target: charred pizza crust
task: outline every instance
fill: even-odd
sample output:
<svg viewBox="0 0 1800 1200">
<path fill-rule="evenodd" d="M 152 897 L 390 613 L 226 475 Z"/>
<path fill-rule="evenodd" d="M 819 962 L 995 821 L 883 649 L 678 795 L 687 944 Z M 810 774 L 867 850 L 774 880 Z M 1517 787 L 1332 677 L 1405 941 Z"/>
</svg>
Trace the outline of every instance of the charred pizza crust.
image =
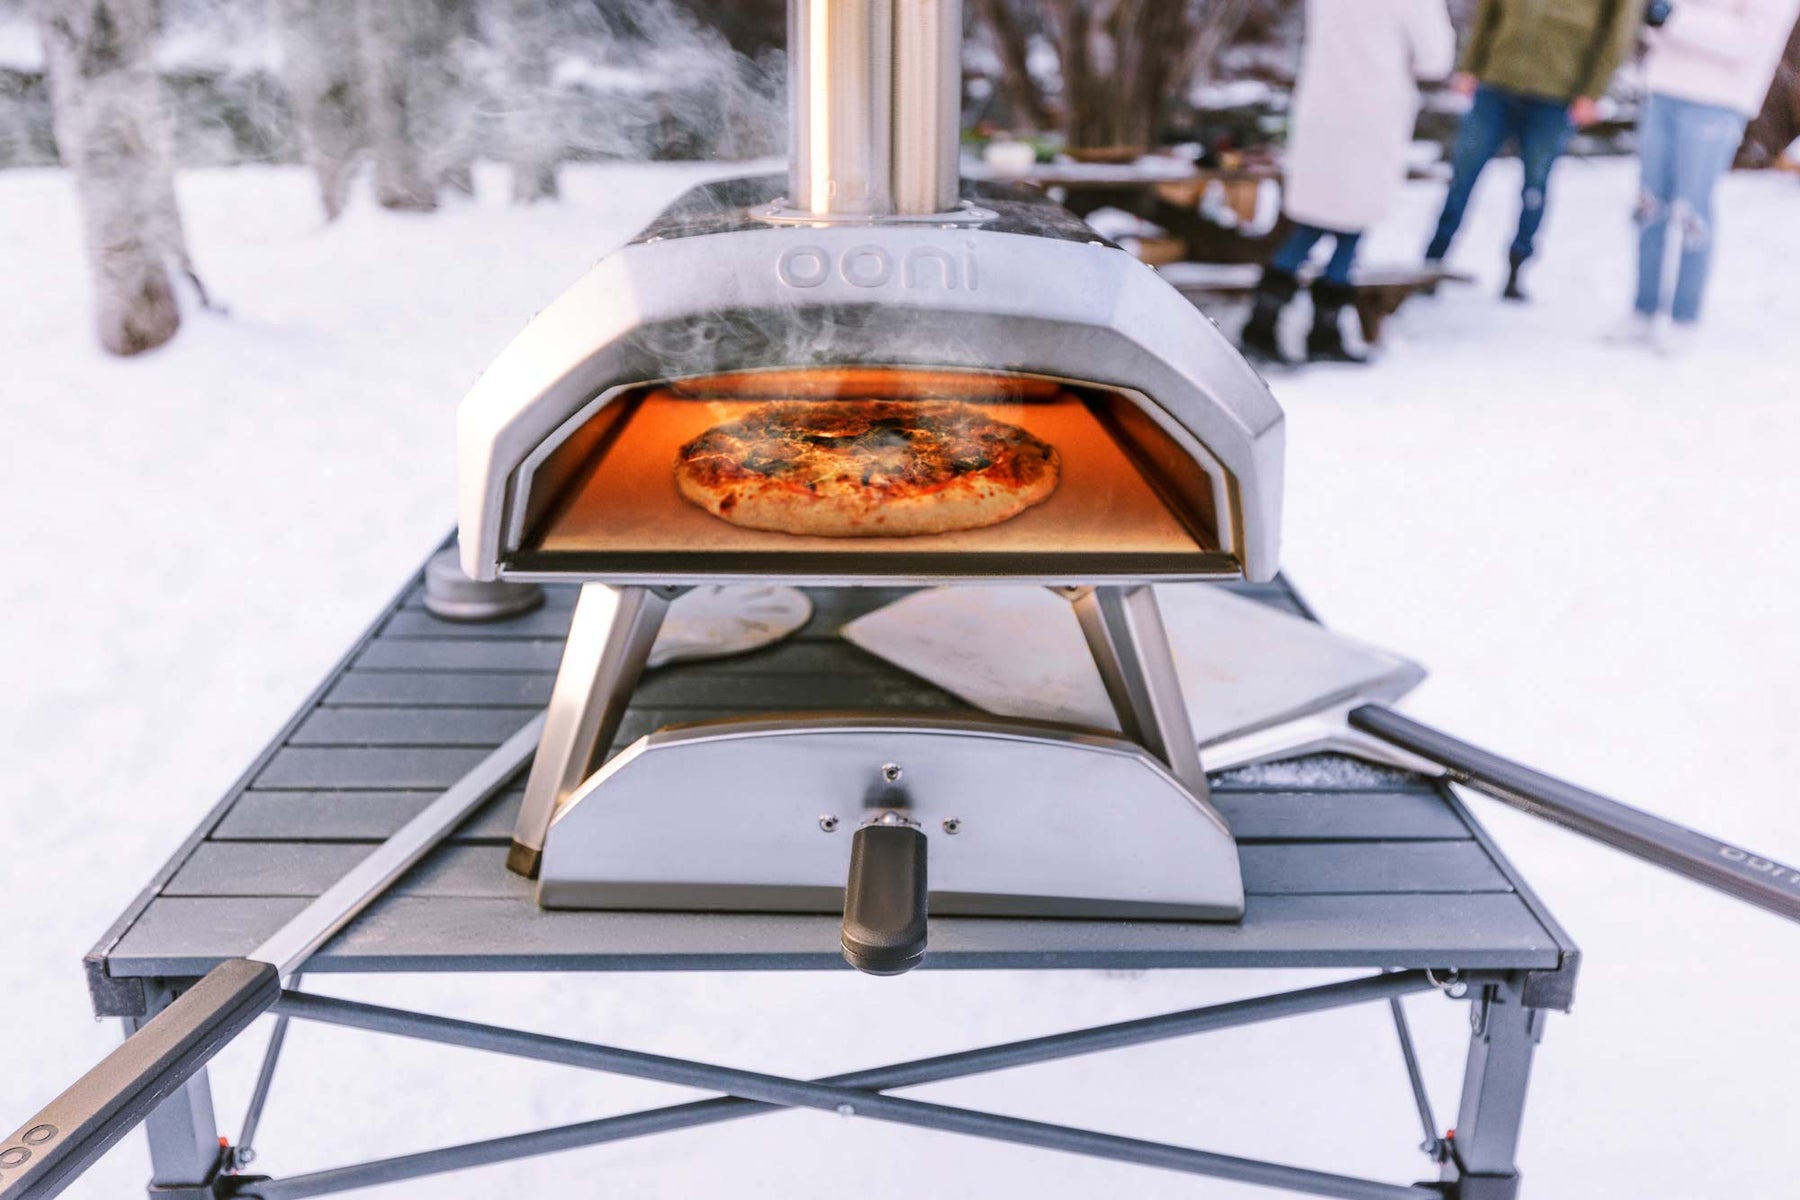
<svg viewBox="0 0 1800 1200">
<path fill-rule="evenodd" d="M 1061 465 L 1056 449 L 1021 428 L 994 419 L 967 404 L 945 402 L 838 400 L 817 402 L 784 401 L 761 405 L 736 420 L 709 429 L 680 448 L 675 465 L 675 480 L 682 497 L 722 519 L 747 528 L 821 537 L 906 537 L 980 528 L 1008 520 L 1050 496 L 1057 487 Z"/>
</svg>

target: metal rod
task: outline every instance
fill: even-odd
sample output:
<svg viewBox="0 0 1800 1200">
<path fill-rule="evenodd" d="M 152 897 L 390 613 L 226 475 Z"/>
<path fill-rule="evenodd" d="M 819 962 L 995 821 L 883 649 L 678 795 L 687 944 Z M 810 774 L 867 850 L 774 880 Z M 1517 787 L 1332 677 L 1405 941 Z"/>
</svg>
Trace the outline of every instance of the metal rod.
<svg viewBox="0 0 1800 1200">
<path fill-rule="evenodd" d="M 1401 999 L 1397 996 L 1389 998 L 1388 1003 L 1395 1027 L 1415 1104 L 1423 1130 L 1422 1149 L 1433 1157 L 1434 1161 L 1441 1161 L 1442 1140 L 1436 1123 Z"/>
<path fill-rule="evenodd" d="M 1350 711 L 1349 725 L 1443 766 L 1451 778 L 1524 811 L 1696 882 L 1794 921 L 1800 921 L 1800 870 L 1581 788 L 1476 747 L 1372 703 Z"/>
<path fill-rule="evenodd" d="M 1210 799 L 1210 786 L 1201 762 L 1164 622 L 1151 585 L 1107 585 L 1063 590 L 1062 594 L 1072 603 L 1079 624 L 1126 737 L 1137 742 L 1169 766 L 1176 778 L 1204 802 Z"/>
<path fill-rule="evenodd" d="M 354 1164 L 273 1180 L 259 1180 L 244 1184 L 235 1194 L 267 1200 L 295 1200 L 382 1185 L 709 1124 L 777 1109 L 772 1106 L 731 1098 L 716 1098 Z"/>
<path fill-rule="evenodd" d="M 550 823 L 563 805 L 600 765 L 617 733 L 635 687 L 641 677 L 671 602 L 686 589 L 636 586 L 618 587 L 590 582 L 580 591 L 515 827 L 507 864 L 517 875 L 537 876 Z"/>
<path fill-rule="evenodd" d="M 445 835 L 505 785 L 534 755 L 544 723 L 544 714 L 539 713 L 472 769 L 248 955 L 254 961 L 273 964 L 284 978 L 290 976 L 308 957 L 430 851 Z"/>
<path fill-rule="evenodd" d="M 241 1127 L 240 1135 L 233 1151 L 236 1162 L 240 1166 L 248 1163 L 254 1158 L 253 1141 L 258 1129 L 285 1041 L 291 1018 L 278 1014 L 275 1019 Z M 289 986 L 295 990 L 299 989 L 303 981 L 298 973 L 292 977 Z"/>
<path fill-rule="evenodd" d="M 289 1200 L 559 1150 L 698 1126 L 792 1106 L 854 1111 L 874 1117 L 1049 1148 L 1333 1196 L 1416 1198 L 1414 1189 L 1242 1159 L 891 1098 L 863 1090 L 909 1086 L 1336 1008 L 1431 989 L 1423 971 L 1389 974 L 951 1054 L 802 1083 L 548 1037 L 318 997 L 285 996 L 278 1010 L 293 1016 L 702 1087 L 737 1089 L 747 1081 L 762 1092 L 756 1099 L 713 1099 L 353 1166 L 257 1185 L 247 1191 L 271 1200 Z M 769 1099 L 771 1088 L 811 1089 L 810 1100 Z"/>
</svg>

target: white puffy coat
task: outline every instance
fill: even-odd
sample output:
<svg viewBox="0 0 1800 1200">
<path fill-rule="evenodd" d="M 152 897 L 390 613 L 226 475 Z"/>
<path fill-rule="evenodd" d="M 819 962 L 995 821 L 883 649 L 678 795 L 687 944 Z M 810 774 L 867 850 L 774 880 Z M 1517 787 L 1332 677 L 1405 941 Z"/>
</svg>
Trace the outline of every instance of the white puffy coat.
<svg viewBox="0 0 1800 1200">
<path fill-rule="evenodd" d="M 1701 103 L 1734 109 L 1753 118 L 1761 108 L 1800 10 L 1800 0 L 1678 0 L 1666 26 L 1652 33 L 1645 68 L 1646 89 Z"/>
<path fill-rule="evenodd" d="M 1302 61 L 1291 112 L 1285 171 L 1284 210 L 1293 220 L 1335 231 L 1360 233 L 1384 216 L 1404 176 L 1418 109 L 1418 79 L 1443 79 L 1454 66 L 1455 36 L 1444 0 L 1307 0 Z"/>
</svg>

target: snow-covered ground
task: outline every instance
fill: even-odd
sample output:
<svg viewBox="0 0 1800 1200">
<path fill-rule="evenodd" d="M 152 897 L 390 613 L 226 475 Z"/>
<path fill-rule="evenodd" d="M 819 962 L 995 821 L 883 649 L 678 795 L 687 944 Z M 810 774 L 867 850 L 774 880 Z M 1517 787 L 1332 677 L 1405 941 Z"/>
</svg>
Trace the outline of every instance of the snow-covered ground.
<svg viewBox="0 0 1800 1200">
<path fill-rule="evenodd" d="M 359 208 L 321 228 L 306 177 L 288 168 L 188 173 L 180 189 L 195 256 L 231 316 L 194 315 L 173 345 L 134 362 L 107 361 L 91 345 L 72 196 L 59 172 L 0 174 L 0 429 L 7 451 L 0 481 L 0 724 L 12 737 L 0 781 L 0 958 L 0 1128 L 22 1117 L 115 1043 L 115 1027 L 90 1023 L 78 959 L 452 520 L 452 407 L 472 377 L 526 318 L 703 168 L 571 169 L 565 204 L 516 211 L 489 175 L 479 201 L 420 219 Z M 1512 163 L 1494 168 L 1458 254 L 1487 278 L 1406 309 L 1379 368 L 1318 370 L 1276 384 L 1291 419 L 1286 565 L 1334 625 L 1422 660 L 1435 672 L 1408 707 L 1492 747 L 1787 860 L 1800 862 L 1800 537 L 1800 189 L 1790 177 L 1731 178 L 1707 340 L 1681 361 L 1599 345 L 1628 288 L 1630 165 L 1564 164 L 1528 308 L 1491 298 L 1517 190 Z M 1474 803 L 1587 952 L 1575 1014 L 1553 1018 L 1538 1060 L 1521 1155 L 1531 1197 L 1785 1195 L 1800 1109 L 1790 1070 L 1800 1047 L 1800 932 L 1478 799 Z M 320 988 L 779 1072 L 817 1073 L 1180 1007 L 1329 975 L 918 973 L 897 980 L 821 975 L 494 978 L 317 981 Z M 929 1098 L 1402 1181 L 1427 1176 L 1394 1041 L 1380 1009 L 1364 1009 L 922 1089 Z M 633 1196 L 1252 1196 L 1255 1190 L 812 1114 L 790 1114 L 410 1185 L 414 1198 L 606 1193 Z M 282 1173 L 625 1110 L 683 1092 L 308 1027 L 296 1029 L 260 1142 L 260 1168 Z M 1428 997 L 1411 1004 L 1441 1120 L 1454 1118 L 1464 1008 Z M 1410 258 L 1422 242 L 1436 190 L 1420 184 L 1374 240 L 1371 260 Z M 147 1175 L 141 1139 L 133 1136 L 70 1193 L 88 1199 L 132 1195 Z M 221 1121 L 234 1133 L 256 1054 L 242 1045 L 214 1070 Z"/>
</svg>

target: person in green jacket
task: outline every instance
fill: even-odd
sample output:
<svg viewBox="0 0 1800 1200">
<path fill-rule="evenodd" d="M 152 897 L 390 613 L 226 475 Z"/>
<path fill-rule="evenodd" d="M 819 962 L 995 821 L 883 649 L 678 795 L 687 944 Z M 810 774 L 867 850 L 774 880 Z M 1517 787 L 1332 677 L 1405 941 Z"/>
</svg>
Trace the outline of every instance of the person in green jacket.
<svg viewBox="0 0 1800 1200">
<path fill-rule="evenodd" d="M 1519 227 L 1510 251 L 1505 298 L 1523 301 L 1520 271 L 1533 252 L 1536 234 L 1544 216 L 1550 174 L 1572 128 L 1594 123 L 1597 98 L 1604 94 L 1615 70 L 1633 49 L 1643 20 L 1644 0 L 1480 0 L 1454 88 L 1473 102 L 1462 121 L 1451 157 L 1452 179 L 1435 233 L 1424 256 L 1435 265 L 1447 255 L 1482 170 L 1508 139 L 1517 139 L 1525 174 Z"/>
</svg>

